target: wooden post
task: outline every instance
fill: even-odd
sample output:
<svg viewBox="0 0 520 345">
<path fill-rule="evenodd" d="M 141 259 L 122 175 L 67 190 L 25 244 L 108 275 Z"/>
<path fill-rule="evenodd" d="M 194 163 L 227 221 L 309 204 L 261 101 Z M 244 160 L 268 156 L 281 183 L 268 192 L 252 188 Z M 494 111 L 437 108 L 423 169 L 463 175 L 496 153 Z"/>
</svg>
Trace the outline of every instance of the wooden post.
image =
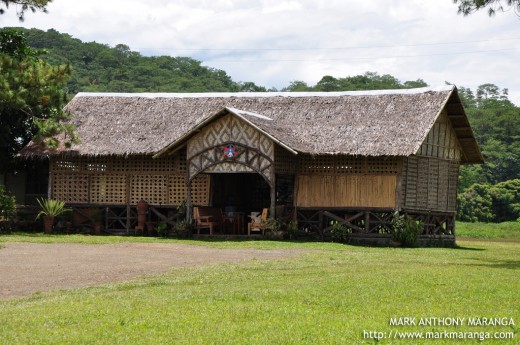
<svg viewBox="0 0 520 345">
<path fill-rule="evenodd" d="M 275 218 L 276 206 L 276 188 L 275 177 L 273 173 L 272 175 L 271 185 L 270 192 L 270 214 L 272 218 Z"/>
<path fill-rule="evenodd" d="M 186 221 L 190 221 L 192 217 L 192 209 L 191 190 L 191 182 L 188 176 L 187 192 L 186 211 Z"/>
<path fill-rule="evenodd" d="M 49 158 L 49 176 L 48 183 L 47 198 L 50 199 L 52 198 L 52 192 L 54 180 L 53 178 L 52 159 L 53 158 Z M 4 183 L 5 185 L 5 180 Z"/>
<path fill-rule="evenodd" d="M 127 235 L 129 234 L 131 223 L 130 216 L 131 218 L 130 196 L 131 198 L 131 177 L 128 173 L 126 176 L 126 231 Z"/>
</svg>

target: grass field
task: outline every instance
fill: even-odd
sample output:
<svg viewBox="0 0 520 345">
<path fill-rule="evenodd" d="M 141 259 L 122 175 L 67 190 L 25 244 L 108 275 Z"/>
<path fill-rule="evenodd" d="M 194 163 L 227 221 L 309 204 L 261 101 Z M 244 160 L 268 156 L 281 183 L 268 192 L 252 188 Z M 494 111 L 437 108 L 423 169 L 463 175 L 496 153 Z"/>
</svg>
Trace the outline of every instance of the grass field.
<svg viewBox="0 0 520 345">
<path fill-rule="evenodd" d="M 456 231 L 457 237 L 484 238 L 492 239 L 493 238 L 499 238 L 520 239 L 520 220 L 515 222 L 491 223 L 474 223 L 456 222 Z"/>
<path fill-rule="evenodd" d="M 301 248 L 310 250 L 296 258 L 266 261 L 255 260 L 239 264 L 222 264 L 175 270 L 168 274 L 129 282 L 92 288 L 36 294 L 30 297 L 0 302 L 0 343 L 8 344 L 225 344 L 328 344 L 377 343 L 374 337 L 387 336 L 378 343 L 387 344 L 454 344 L 460 342 L 453 339 L 437 339 L 423 340 L 397 339 L 405 332 L 458 332 L 473 332 L 464 335 L 483 336 L 514 336 L 508 340 L 487 339 L 486 344 L 519 344 L 520 335 L 520 242 L 460 241 L 458 249 L 440 248 L 420 248 L 414 249 L 357 247 L 331 243 L 311 243 L 256 241 L 181 241 L 147 238 L 22 235 L 0 236 L 0 241 L 111 243 L 130 241 L 176 242 L 232 248 Z M 390 318 L 429 318 L 466 318 L 464 326 L 390 326 Z M 467 318 L 513 318 L 515 325 L 503 326 L 467 326 Z M 473 339 L 464 343 L 481 342 Z M 431 333 L 438 336 L 444 333 Z"/>
</svg>

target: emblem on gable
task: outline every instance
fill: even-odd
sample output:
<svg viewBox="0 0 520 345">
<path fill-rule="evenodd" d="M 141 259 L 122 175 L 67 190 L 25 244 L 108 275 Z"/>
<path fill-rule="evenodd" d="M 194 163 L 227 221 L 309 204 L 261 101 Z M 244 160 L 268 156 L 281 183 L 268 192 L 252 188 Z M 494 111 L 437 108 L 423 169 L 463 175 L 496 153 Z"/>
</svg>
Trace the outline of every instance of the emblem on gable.
<svg viewBox="0 0 520 345">
<path fill-rule="evenodd" d="M 222 157 L 225 159 L 233 159 L 237 158 L 240 153 L 240 150 L 236 145 L 232 144 L 227 144 L 222 147 Z"/>
</svg>

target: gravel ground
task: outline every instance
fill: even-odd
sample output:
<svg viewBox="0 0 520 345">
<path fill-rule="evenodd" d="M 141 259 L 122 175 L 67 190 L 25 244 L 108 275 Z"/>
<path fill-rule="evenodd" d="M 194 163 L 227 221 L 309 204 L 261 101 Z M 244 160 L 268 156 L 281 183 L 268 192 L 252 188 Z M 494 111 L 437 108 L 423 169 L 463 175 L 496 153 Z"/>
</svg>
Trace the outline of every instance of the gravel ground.
<svg viewBox="0 0 520 345">
<path fill-rule="evenodd" d="M 164 273 L 175 268 L 223 262 L 237 262 L 252 259 L 270 259 L 291 256 L 297 253 L 293 250 L 220 249 L 207 247 L 177 244 L 163 244 L 131 243 L 98 245 L 66 244 L 4 243 L 0 249 L 0 299 L 6 299 L 24 296 L 41 291 L 78 288 L 108 283 L 126 281 L 140 276 Z"/>
</svg>

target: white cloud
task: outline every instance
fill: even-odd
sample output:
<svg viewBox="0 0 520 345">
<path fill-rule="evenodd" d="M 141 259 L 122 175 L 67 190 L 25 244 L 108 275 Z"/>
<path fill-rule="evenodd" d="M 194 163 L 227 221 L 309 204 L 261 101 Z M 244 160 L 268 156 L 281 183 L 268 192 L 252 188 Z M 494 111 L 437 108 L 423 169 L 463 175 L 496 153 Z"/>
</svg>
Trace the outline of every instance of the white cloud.
<svg viewBox="0 0 520 345">
<path fill-rule="evenodd" d="M 520 106 L 520 79 L 516 77 L 519 49 L 505 50 L 518 47 L 520 22 L 513 12 L 501 13 L 490 19 L 484 11 L 465 18 L 457 14 L 457 8 L 451 1 L 397 0 L 378 1 L 312 0 L 137 0 L 85 1 L 55 0 L 49 7 L 49 14 L 28 13 L 25 22 L 20 25 L 12 10 L 0 17 L 2 26 L 24 26 L 45 29 L 53 28 L 85 41 L 95 41 L 112 45 L 123 43 L 145 54 L 164 54 L 176 56 L 191 56 L 203 61 L 205 65 L 225 70 L 236 81 L 252 81 L 260 85 L 282 88 L 294 80 L 302 80 L 314 85 L 324 74 L 340 77 L 374 71 L 384 74 L 391 74 L 402 80 L 423 79 L 431 85 L 442 84 L 447 81 L 475 89 L 480 83 L 494 83 L 510 90 L 510 98 Z"/>
</svg>

